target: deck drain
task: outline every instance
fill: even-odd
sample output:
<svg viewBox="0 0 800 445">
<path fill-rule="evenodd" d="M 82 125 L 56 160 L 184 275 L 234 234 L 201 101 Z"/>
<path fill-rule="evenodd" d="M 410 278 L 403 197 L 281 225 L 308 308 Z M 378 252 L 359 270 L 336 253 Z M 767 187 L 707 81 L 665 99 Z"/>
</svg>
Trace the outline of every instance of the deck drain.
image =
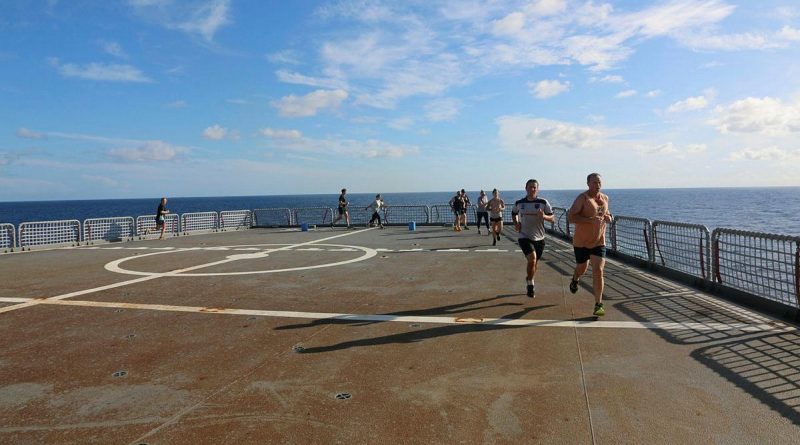
<svg viewBox="0 0 800 445">
<path fill-rule="evenodd" d="M 388 258 L 388 256 L 386 255 L 382 255 L 381 258 Z"/>
<path fill-rule="evenodd" d="M 131 340 L 136 337 L 136 336 L 137 335 L 132 333 L 125 336 L 124 339 L 129 340 Z"/>
<path fill-rule="evenodd" d="M 112 374 L 112 377 L 125 377 L 128 373 L 128 372 L 124 370 L 119 370 L 121 371 L 117 371 Z"/>
<path fill-rule="evenodd" d="M 335 395 L 334 398 L 338 400 L 346 400 L 351 398 L 352 397 L 350 393 L 344 392 L 340 392 Z"/>
<path fill-rule="evenodd" d="M 248 320 L 255 320 L 258 318 L 255 316 L 252 316 L 248 317 Z"/>
<path fill-rule="evenodd" d="M 121 309 L 117 309 L 113 312 L 120 313 L 124 311 L 125 310 Z"/>
<path fill-rule="evenodd" d="M 296 353 L 303 353 L 305 350 L 304 346 L 296 345 L 292 347 L 292 351 Z"/>
<path fill-rule="evenodd" d="M 414 328 L 419 328 L 421 325 L 418 323 L 412 323 L 408 325 L 411 327 Z"/>
</svg>

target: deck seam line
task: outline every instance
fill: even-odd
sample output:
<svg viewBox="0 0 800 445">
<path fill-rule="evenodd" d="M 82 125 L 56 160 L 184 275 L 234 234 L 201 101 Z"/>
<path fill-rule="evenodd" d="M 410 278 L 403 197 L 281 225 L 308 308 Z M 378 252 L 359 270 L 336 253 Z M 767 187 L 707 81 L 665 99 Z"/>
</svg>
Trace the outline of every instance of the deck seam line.
<svg viewBox="0 0 800 445">
<path fill-rule="evenodd" d="M 581 345 L 580 346 L 577 324 L 573 324 L 573 330 L 575 337 L 581 373 L 581 379 L 583 387 L 588 417 L 591 441 L 593 445 L 597 444 L 594 430 L 589 397 L 588 392 L 588 386 L 586 382 L 584 363 L 582 358 Z M 563 289 L 564 287 L 563 277 L 561 277 L 562 291 L 565 307 L 568 305 L 566 294 Z M 575 318 L 574 310 L 570 304 L 571 319 Z"/>
</svg>

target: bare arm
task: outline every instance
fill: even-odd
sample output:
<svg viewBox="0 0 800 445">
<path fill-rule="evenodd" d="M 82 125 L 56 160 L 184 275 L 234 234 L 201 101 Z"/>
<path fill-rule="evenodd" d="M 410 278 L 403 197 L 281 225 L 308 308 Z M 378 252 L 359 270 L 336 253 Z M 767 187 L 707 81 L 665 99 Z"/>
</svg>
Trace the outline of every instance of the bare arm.
<svg viewBox="0 0 800 445">
<path fill-rule="evenodd" d="M 568 221 L 574 224 L 587 223 L 591 222 L 594 218 L 588 217 L 580 216 L 585 200 L 582 194 L 576 198 L 568 212 Z"/>
</svg>

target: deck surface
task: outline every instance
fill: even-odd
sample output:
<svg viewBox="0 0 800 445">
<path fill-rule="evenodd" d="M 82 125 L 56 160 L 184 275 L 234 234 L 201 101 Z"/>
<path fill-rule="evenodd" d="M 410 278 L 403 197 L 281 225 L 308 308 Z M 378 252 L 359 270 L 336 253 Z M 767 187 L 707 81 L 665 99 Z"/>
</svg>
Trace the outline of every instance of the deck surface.
<svg viewBox="0 0 800 445">
<path fill-rule="evenodd" d="M 606 317 L 592 318 L 591 275 L 586 275 L 576 296 L 567 291 L 574 260 L 570 245 L 549 237 L 536 280 L 536 299 L 525 297 L 524 260 L 509 229 L 496 247 L 473 229 L 458 234 L 441 227 L 420 227 L 414 232 L 396 227 L 386 229 L 318 230 L 261 229 L 0 255 L 0 443 L 31 444 L 371 443 L 376 444 L 664 443 L 795 444 L 800 436 L 800 337 L 797 328 L 611 259 L 606 268 Z"/>
</svg>

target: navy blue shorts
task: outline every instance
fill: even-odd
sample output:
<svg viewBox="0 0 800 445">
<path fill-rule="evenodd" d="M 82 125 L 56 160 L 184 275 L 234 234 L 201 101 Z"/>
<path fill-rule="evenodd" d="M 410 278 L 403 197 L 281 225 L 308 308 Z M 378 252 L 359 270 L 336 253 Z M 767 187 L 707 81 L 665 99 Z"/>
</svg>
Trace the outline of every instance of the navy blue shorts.
<svg viewBox="0 0 800 445">
<path fill-rule="evenodd" d="M 597 256 L 602 258 L 606 257 L 606 246 L 596 246 L 598 247 L 590 248 L 574 247 L 574 252 L 577 265 L 578 264 L 582 264 L 590 260 L 590 256 Z"/>
<path fill-rule="evenodd" d="M 529 239 L 525 238 L 521 238 L 517 241 L 523 253 L 526 257 L 535 251 L 537 260 L 542 258 L 543 252 L 545 244 L 545 239 L 536 241 Z"/>
</svg>

